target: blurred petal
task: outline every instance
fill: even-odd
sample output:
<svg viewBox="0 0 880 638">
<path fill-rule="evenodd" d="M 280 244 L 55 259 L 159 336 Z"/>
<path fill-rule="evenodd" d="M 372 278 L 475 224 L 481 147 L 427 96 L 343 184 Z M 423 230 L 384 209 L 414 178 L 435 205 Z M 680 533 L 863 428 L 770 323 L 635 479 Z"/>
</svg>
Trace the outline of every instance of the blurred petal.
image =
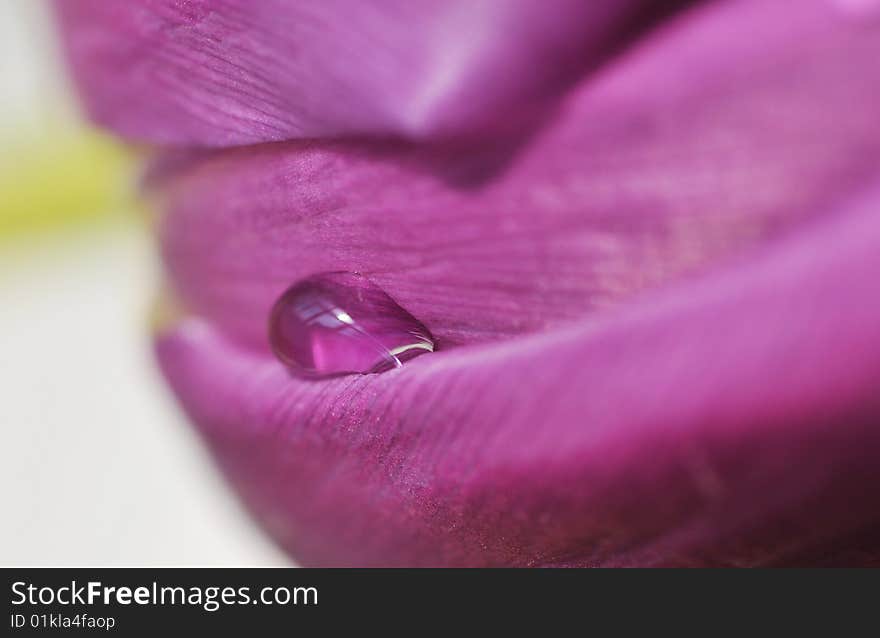
<svg viewBox="0 0 880 638">
<path fill-rule="evenodd" d="M 158 181 L 170 207 L 161 232 L 174 286 L 197 315 L 158 336 L 157 349 L 165 374 L 245 501 L 284 547 L 306 564 L 496 565 L 876 563 L 880 558 L 880 297 L 875 292 L 880 263 L 880 164 L 878 26 L 827 3 L 742 2 L 716 4 L 687 14 L 584 81 L 550 126 L 515 152 L 377 144 L 288 144 L 223 152 L 171 166 Z M 295 380 L 264 348 L 265 324 L 273 298 L 295 280 L 323 269 L 364 271 L 437 336 L 440 349 L 387 374 L 311 382 Z"/>
<path fill-rule="evenodd" d="M 661 565 L 864 564 L 880 562 L 880 301 L 875 282 L 880 268 L 880 191 L 874 191 L 744 264 L 644 298 L 568 330 L 424 356 L 393 372 L 313 383 L 294 379 L 272 358 L 241 349 L 197 318 L 158 338 L 158 353 L 166 374 L 227 474 L 257 516 L 285 548 L 306 565 Z"/>
<path fill-rule="evenodd" d="M 72 68 L 90 113 L 97 121 L 125 135 L 153 142 L 218 146 L 344 134 L 387 133 L 422 137 L 498 125 L 510 129 L 534 114 L 574 76 L 594 64 L 633 31 L 654 19 L 656 11 L 682 4 L 681 0 L 558 0 L 551 6 L 537 0 L 451 0 L 424 3 L 390 0 L 366 2 L 199 0 L 184 3 L 171 0 L 144 0 L 110 3 L 99 0 L 63 0 L 56 2 Z"/>
<path fill-rule="evenodd" d="M 781 236 L 879 178 L 880 172 L 880 76 L 874 67 L 880 53 L 880 25 L 846 21 L 827 3 L 803 3 L 795 16 L 779 3 L 750 2 L 708 7 L 691 13 L 581 85 L 562 107 L 555 122 L 519 150 L 508 165 L 508 150 L 347 143 L 327 144 L 291 143 L 221 152 L 172 171 L 164 180 L 169 211 L 162 228 L 163 249 L 173 283 L 188 305 L 240 340 L 263 345 L 269 308 L 280 293 L 298 279 L 320 271 L 347 270 L 365 273 L 429 328 L 442 348 L 555 327 L 618 303 L 643 290 L 701 270 L 748 247 Z M 488 167 L 496 171 L 490 180 L 475 179 Z"/>
</svg>

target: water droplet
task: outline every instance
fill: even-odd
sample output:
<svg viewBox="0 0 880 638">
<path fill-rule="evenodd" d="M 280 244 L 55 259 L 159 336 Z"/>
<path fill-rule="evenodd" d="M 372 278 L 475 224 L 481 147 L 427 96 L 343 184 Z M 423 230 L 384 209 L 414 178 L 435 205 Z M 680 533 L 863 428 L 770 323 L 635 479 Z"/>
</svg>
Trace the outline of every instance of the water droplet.
<svg viewBox="0 0 880 638">
<path fill-rule="evenodd" d="M 361 275 L 347 272 L 330 272 L 311 276 L 296 283 L 281 295 L 272 308 L 269 323 L 269 341 L 276 356 L 295 373 L 301 376 L 316 378 L 353 373 L 371 373 L 382 372 L 401 366 L 403 361 L 433 350 L 433 340 L 427 329 L 380 288 Z"/>
</svg>

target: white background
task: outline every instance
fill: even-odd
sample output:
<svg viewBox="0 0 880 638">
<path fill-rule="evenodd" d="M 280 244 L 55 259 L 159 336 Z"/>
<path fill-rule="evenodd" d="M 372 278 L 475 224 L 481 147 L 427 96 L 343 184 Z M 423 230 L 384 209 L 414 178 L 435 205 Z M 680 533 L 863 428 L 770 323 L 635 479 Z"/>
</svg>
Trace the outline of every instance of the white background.
<svg viewBox="0 0 880 638">
<path fill-rule="evenodd" d="M 147 316 L 159 278 L 151 237 L 133 214 L 120 212 L 112 221 L 10 240 L 0 238 L 0 549 L 0 565 L 277 565 L 289 562 L 251 522 L 217 474 L 208 456 L 161 381 L 152 357 Z M 30 0 L 4 0 L 0 5 L 0 138 L 16 133 L 16 123 L 42 101 L 59 99 L 63 91 L 45 6 Z"/>
</svg>

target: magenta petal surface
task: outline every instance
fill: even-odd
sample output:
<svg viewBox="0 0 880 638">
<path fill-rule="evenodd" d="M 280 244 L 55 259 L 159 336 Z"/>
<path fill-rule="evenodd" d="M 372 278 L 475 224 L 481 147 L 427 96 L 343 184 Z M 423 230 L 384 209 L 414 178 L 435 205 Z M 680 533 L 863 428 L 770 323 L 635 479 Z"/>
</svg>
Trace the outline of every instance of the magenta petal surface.
<svg viewBox="0 0 880 638">
<path fill-rule="evenodd" d="M 238 339 L 256 345 L 265 343 L 265 320 L 274 301 L 290 283 L 317 272 L 339 270 L 365 273 L 426 326 L 443 347 L 493 340 L 556 327 L 617 305 L 648 289 L 679 280 L 749 248 L 784 235 L 811 218 L 824 216 L 851 193 L 875 182 L 880 174 L 880 76 L 874 66 L 880 55 L 880 23 L 852 21 L 825 2 L 803 3 L 795 16 L 782 3 L 742 2 L 701 7 L 637 45 L 631 52 L 580 84 L 560 107 L 556 118 L 511 157 L 494 147 L 424 146 L 351 142 L 278 144 L 216 153 L 169 177 L 163 189 L 168 210 L 161 229 L 164 255 L 174 287 L 193 309 Z"/>
<path fill-rule="evenodd" d="M 880 193 L 875 190 L 747 263 L 656 294 L 568 330 L 431 355 L 384 375 L 348 377 L 318 384 L 294 380 L 270 357 L 239 348 L 206 323 L 194 318 L 158 339 L 157 349 L 166 375 L 252 511 L 291 554 L 306 565 L 731 565 L 876 563 L 880 556 L 880 301 L 875 280 L 880 269 Z"/>
<path fill-rule="evenodd" d="M 880 20 L 831 0 L 714 2 L 697 4 L 621 48 L 647 8 L 680 3 L 567 1 L 554 7 L 532 2 L 352 3 L 343 22 L 337 4 L 226 1 L 105 3 L 80 0 L 58 3 L 74 72 L 93 117 L 126 136 L 175 145 L 249 146 L 166 154 L 149 184 L 165 206 L 158 228 L 170 282 L 189 314 L 155 338 L 163 372 L 246 504 L 279 543 L 306 565 L 747 565 L 880 563 L 880 122 Z M 292 376 L 267 347 L 266 325 L 273 303 L 293 283 L 331 270 L 362 273 L 435 337 L 438 351 L 383 374 L 306 380 Z M 467 132 L 501 136 L 513 127 L 524 132 L 505 143 L 467 136 Z"/>
<path fill-rule="evenodd" d="M 824 3 L 741 2 L 706 5 L 676 20 L 582 81 L 543 130 L 511 154 L 450 145 L 430 148 L 364 143 L 291 143 L 207 155 L 158 180 L 169 210 L 160 230 L 169 274 L 178 293 L 197 315 L 158 337 L 157 352 L 167 377 L 248 506 L 277 540 L 305 565 L 730 565 L 876 563 L 880 557 L 880 298 L 875 289 L 880 265 L 880 163 L 878 25 Z M 312 382 L 293 379 L 265 348 L 264 322 L 273 300 L 295 279 L 328 269 L 365 272 L 436 336 L 440 350 L 387 374 Z"/>
<path fill-rule="evenodd" d="M 536 114 L 577 74 L 591 67 L 645 21 L 646 10 L 682 4 L 644 0 L 557 0 L 551 4 L 534 0 L 353 1 L 215 0 L 130 0 L 122 3 L 99 0 L 62 0 L 56 3 L 74 74 L 90 114 L 101 123 L 131 138 L 161 143 L 218 146 L 340 135 L 393 134 L 420 138 L 493 128 L 511 129 Z"/>
</svg>

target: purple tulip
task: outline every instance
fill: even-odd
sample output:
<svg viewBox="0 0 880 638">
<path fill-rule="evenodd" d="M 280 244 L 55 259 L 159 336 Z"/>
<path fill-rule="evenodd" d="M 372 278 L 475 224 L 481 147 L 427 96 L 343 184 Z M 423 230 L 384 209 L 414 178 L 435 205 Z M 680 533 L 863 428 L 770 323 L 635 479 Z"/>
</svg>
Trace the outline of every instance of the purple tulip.
<svg viewBox="0 0 880 638">
<path fill-rule="evenodd" d="M 187 313 L 156 338 L 164 374 L 244 502 L 278 542 L 305 565 L 802 565 L 880 564 L 880 2 L 845 0 L 620 1 L 280 2 L 142 0 L 123 3 L 65 0 L 57 5 L 73 72 L 91 116 L 125 136 L 163 146 L 148 184 L 164 204 L 159 234 L 169 280 Z M 436 349 L 381 374 L 301 379 L 272 355 L 266 332 L 272 305 L 292 285 L 318 273 L 358 272 L 432 335 Z"/>
</svg>

